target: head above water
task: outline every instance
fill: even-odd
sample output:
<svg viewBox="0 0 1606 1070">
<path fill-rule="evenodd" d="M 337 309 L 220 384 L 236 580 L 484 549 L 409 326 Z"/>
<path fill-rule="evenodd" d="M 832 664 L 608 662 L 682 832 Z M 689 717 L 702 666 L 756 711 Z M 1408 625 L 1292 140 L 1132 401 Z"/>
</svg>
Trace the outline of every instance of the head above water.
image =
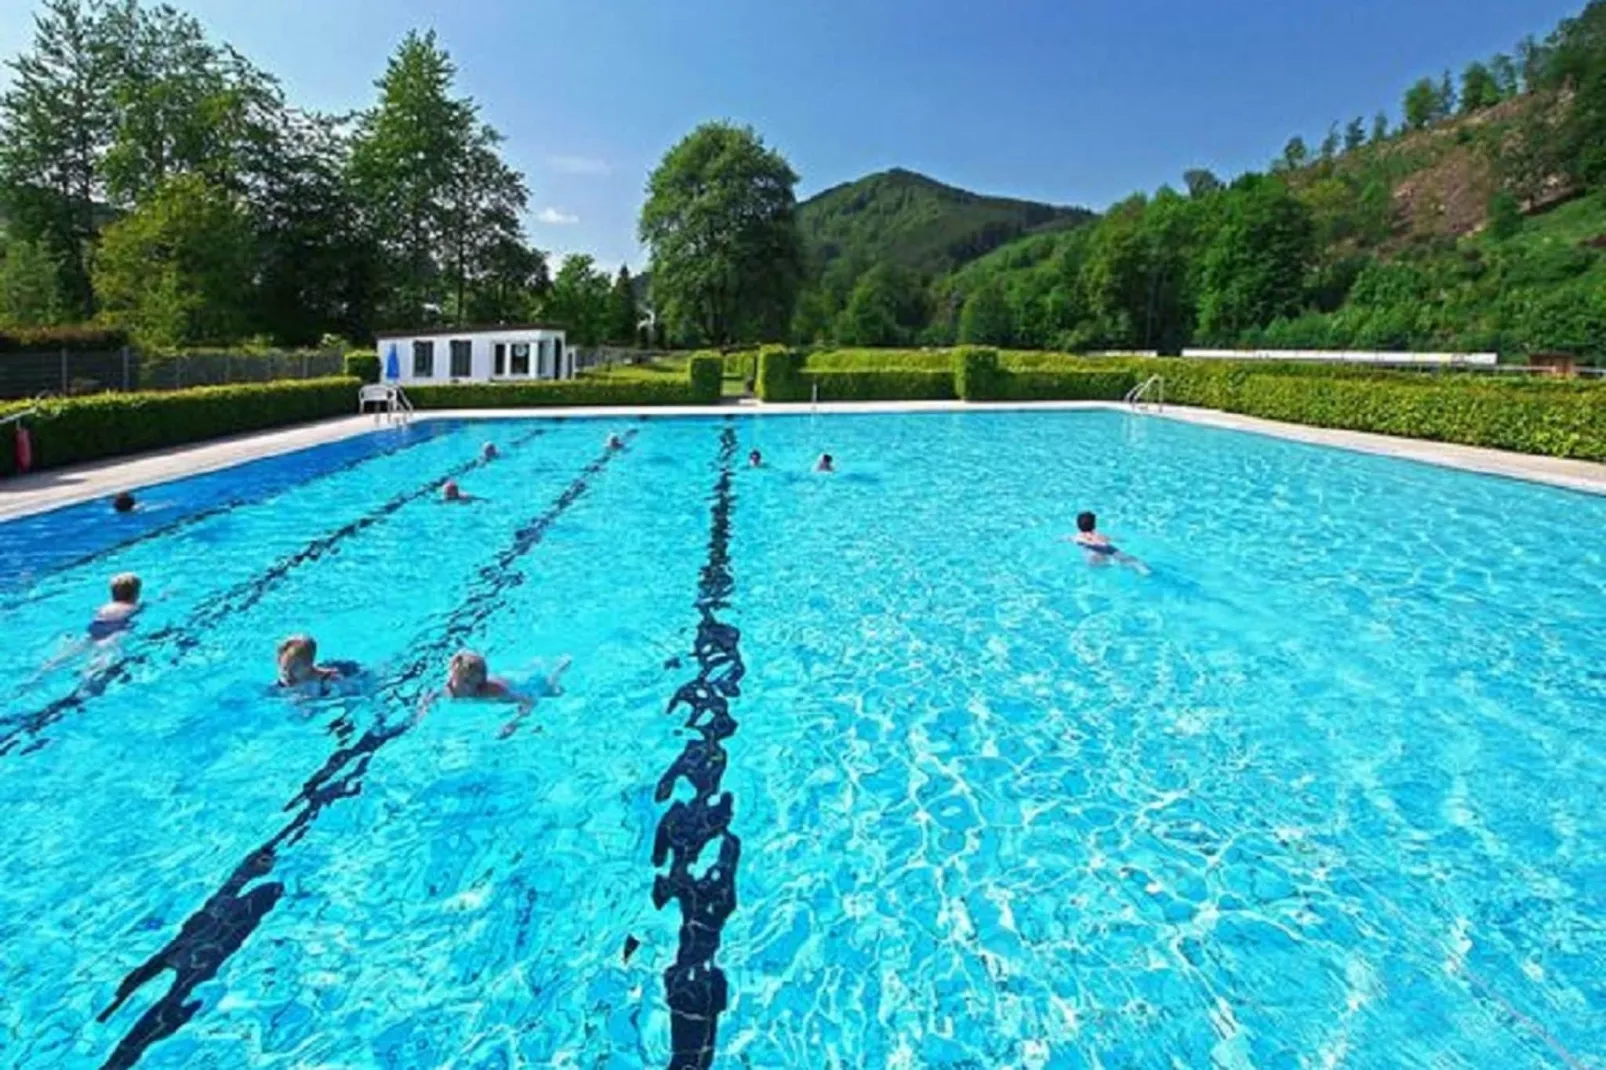
<svg viewBox="0 0 1606 1070">
<path fill-rule="evenodd" d="M 112 601 L 127 604 L 137 603 L 141 592 L 142 582 L 136 573 L 122 573 L 113 577 L 110 583 L 110 590 Z"/>
<path fill-rule="evenodd" d="M 828 453 L 822 453 L 817 462 L 816 469 L 822 471 L 834 471 L 834 459 L 832 455 Z"/>
<path fill-rule="evenodd" d="M 459 487 L 455 480 L 448 480 L 443 486 L 442 490 L 444 499 L 450 501 L 461 500 L 461 492 Z"/>
<path fill-rule="evenodd" d="M 475 692 L 483 688 L 488 679 L 488 667 L 485 658 L 478 653 L 464 650 L 457 653 L 450 660 L 448 668 L 448 687 L 454 691 Z"/>
<path fill-rule="evenodd" d="M 112 503 L 115 511 L 119 513 L 124 513 L 131 512 L 136 507 L 136 498 L 130 493 L 125 491 L 117 494 L 114 498 Z"/>
<path fill-rule="evenodd" d="M 759 450 L 753 448 L 748 455 L 749 466 L 756 467 L 762 465 L 762 456 Z"/>
<path fill-rule="evenodd" d="M 482 458 L 486 460 L 491 460 L 495 459 L 500 455 L 496 446 L 493 442 L 485 442 L 482 447 Z"/>
<path fill-rule="evenodd" d="M 316 640 L 309 635 L 297 634 L 282 640 L 277 647 L 277 657 L 280 679 L 287 683 L 294 684 L 302 681 L 310 675 L 316 664 L 317 652 Z"/>
<path fill-rule="evenodd" d="M 1083 533 L 1092 533 L 1096 528 L 1096 517 L 1094 513 L 1090 511 L 1083 511 L 1076 517 L 1076 522 L 1078 530 Z"/>
<path fill-rule="evenodd" d="M 623 446 L 623 442 L 619 435 L 615 433 L 610 433 L 607 437 L 605 445 L 609 449 L 618 449 Z"/>
</svg>

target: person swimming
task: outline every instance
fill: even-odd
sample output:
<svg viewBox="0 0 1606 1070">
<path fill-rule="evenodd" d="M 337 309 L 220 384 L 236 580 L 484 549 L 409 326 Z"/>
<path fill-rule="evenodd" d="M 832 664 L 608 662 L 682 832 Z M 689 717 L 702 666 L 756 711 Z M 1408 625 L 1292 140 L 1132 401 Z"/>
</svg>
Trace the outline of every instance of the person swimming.
<svg viewBox="0 0 1606 1070">
<path fill-rule="evenodd" d="M 490 674 L 488 664 L 484 656 L 472 651 L 465 650 L 453 655 L 448 664 L 447 678 L 441 691 L 426 697 L 418 713 L 420 720 L 437 698 L 477 700 L 517 704 L 517 714 L 498 732 L 503 739 L 511 735 L 540 699 L 562 694 L 561 677 L 570 665 L 570 658 L 562 657 L 543 681 L 533 690 L 517 690 L 508 681 Z"/>
<path fill-rule="evenodd" d="M 836 470 L 833 456 L 828 453 L 822 453 L 816 463 L 814 471 L 818 473 L 834 473 Z"/>
<path fill-rule="evenodd" d="M 112 503 L 114 511 L 120 514 L 131 513 L 136 507 L 136 500 L 133 494 L 125 491 L 117 494 L 113 499 Z"/>
<path fill-rule="evenodd" d="M 605 448 L 610 451 L 615 451 L 623 448 L 624 442 L 617 433 L 610 433 L 605 440 Z"/>
<path fill-rule="evenodd" d="M 455 480 L 449 480 L 442 486 L 442 501 L 449 503 L 470 503 L 478 500 L 467 493 L 463 492 Z"/>
<path fill-rule="evenodd" d="M 97 610 L 87 629 L 88 637 L 96 643 L 104 642 L 128 630 L 140 608 L 139 602 L 142 586 L 140 578 L 135 573 L 122 573 L 112 578 L 110 585 L 111 600 Z"/>
<path fill-rule="evenodd" d="M 318 692 L 323 692 L 329 684 L 353 678 L 359 675 L 361 671 L 354 661 L 338 661 L 321 664 L 317 662 L 317 642 L 311 635 L 295 634 L 281 641 L 277 648 L 278 686 L 285 689 L 304 690 L 310 685 L 317 685 Z"/>
<path fill-rule="evenodd" d="M 752 449 L 748 455 L 748 461 L 749 467 L 756 468 L 763 466 L 763 459 L 761 453 L 758 449 Z"/>
<path fill-rule="evenodd" d="M 1104 534 L 1098 531 L 1096 515 L 1090 511 L 1082 511 L 1076 518 L 1078 533 L 1067 538 L 1085 550 L 1089 564 L 1102 565 L 1117 562 L 1126 565 L 1144 573 L 1148 572 L 1147 566 L 1139 559 L 1123 552 Z"/>
<path fill-rule="evenodd" d="M 500 456 L 498 449 L 494 443 L 488 441 L 483 444 L 481 454 L 481 459 L 488 462 L 496 459 Z"/>
</svg>

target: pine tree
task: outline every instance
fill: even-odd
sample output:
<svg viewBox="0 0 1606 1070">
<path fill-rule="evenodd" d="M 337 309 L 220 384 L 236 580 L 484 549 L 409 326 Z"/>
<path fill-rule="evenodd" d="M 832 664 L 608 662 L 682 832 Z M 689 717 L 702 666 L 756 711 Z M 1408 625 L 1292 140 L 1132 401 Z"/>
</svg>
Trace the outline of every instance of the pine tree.
<svg viewBox="0 0 1606 1070">
<path fill-rule="evenodd" d="M 634 283 L 627 266 L 621 266 L 615 278 L 610 296 L 607 339 L 616 345 L 631 346 L 636 343 L 637 328 L 640 318 L 636 299 Z"/>
</svg>

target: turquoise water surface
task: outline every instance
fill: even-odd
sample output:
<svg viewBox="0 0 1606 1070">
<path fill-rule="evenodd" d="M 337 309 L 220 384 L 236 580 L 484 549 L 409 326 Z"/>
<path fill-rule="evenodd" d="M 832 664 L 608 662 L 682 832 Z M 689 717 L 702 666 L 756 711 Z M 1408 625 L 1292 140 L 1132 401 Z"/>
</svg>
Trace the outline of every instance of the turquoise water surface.
<svg viewBox="0 0 1606 1070">
<path fill-rule="evenodd" d="M 1606 499 L 1122 413 L 972 413 L 420 424 L 143 491 L 141 512 L 118 518 L 101 502 L 0 525 L 0 838 L 0 1065 L 24 1067 L 1606 1067 Z M 510 734 L 508 706 L 422 701 L 465 647 L 518 685 L 572 658 L 562 689 Z M 295 631 L 366 670 L 350 693 L 295 700 L 273 689 L 275 643 Z M 131 635 L 44 672 L 125 570 L 142 576 L 148 604 Z M 1090 566 L 1065 538 L 1082 508 L 1153 571 Z M 441 504 L 447 477 L 481 501 Z M 808 472 L 820 450 L 837 456 L 837 475 Z"/>
</svg>

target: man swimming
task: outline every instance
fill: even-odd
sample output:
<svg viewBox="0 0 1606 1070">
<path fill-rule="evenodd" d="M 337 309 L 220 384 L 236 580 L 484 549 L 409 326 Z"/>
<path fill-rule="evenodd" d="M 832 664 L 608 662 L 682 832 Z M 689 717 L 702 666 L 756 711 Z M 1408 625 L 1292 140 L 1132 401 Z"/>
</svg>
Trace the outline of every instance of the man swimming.
<svg viewBox="0 0 1606 1070">
<path fill-rule="evenodd" d="M 533 691 L 518 691 L 504 679 L 491 676 L 486 659 L 478 653 L 465 650 L 453 655 L 448 664 L 447 678 L 443 690 L 425 697 L 417 716 L 420 720 L 436 699 L 442 696 L 456 700 L 464 699 L 511 703 L 518 705 L 516 714 L 498 733 L 504 739 L 511 735 L 540 699 L 562 694 L 561 677 L 570 665 L 570 658 L 563 657 Z"/>
<path fill-rule="evenodd" d="M 1068 537 L 1068 541 L 1073 541 L 1083 549 L 1090 564 L 1101 566 L 1114 562 L 1129 566 L 1146 575 L 1149 569 L 1141 560 L 1123 552 L 1104 534 L 1097 530 L 1096 514 L 1088 510 L 1078 514 L 1076 521 L 1078 530 L 1076 535 Z"/>
<path fill-rule="evenodd" d="M 762 467 L 763 463 L 761 452 L 757 449 L 752 449 L 748 455 L 748 461 L 749 467 L 755 468 Z"/>
<path fill-rule="evenodd" d="M 125 491 L 117 494 L 113 499 L 112 505 L 116 512 L 122 514 L 132 512 L 136 507 L 136 500 L 133 494 Z"/>
<path fill-rule="evenodd" d="M 354 678 L 362 672 L 355 662 L 341 661 L 319 664 L 317 660 L 317 642 L 311 635 L 297 634 L 285 639 L 277 646 L 278 686 L 288 690 L 306 691 L 315 689 L 318 694 L 326 693 L 328 685 Z"/>
<path fill-rule="evenodd" d="M 822 453 L 819 458 L 813 470 L 818 473 L 834 473 L 836 470 L 834 464 L 834 459 L 832 455 L 828 453 Z"/>
<path fill-rule="evenodd" d="M 463 492 L 455 480 L 449 480 L 442 486 L 442 501 L 448 503 L 470 503 L 478 500 L 472 496 Z"/>
<path fill-rule="evenodd" d="M 88 638 L 97 643 L 112 639 L 130 628 L 134 618 L 140 608 L 139 601 L 142 585 L 140 578 L 134 573 L 122 573 L 112 578 L 110 585 L 111 600 L 97 610 L 87 629 Z"/>
<path fill-rule="evenodd" d="M 488 462 L 496 459 L 500 456 L 498 449 L 494 443 L 488 441 L 483 444 L 481 454 L 482 460 Z"/>
<path fill-rule="evenodd" d="M 616 451 L 623 448 L 624 443 L 620 436 L 615 433 L 610 433 L 605 440 L 605 448 L 610 451 Z"/>
</svg>

